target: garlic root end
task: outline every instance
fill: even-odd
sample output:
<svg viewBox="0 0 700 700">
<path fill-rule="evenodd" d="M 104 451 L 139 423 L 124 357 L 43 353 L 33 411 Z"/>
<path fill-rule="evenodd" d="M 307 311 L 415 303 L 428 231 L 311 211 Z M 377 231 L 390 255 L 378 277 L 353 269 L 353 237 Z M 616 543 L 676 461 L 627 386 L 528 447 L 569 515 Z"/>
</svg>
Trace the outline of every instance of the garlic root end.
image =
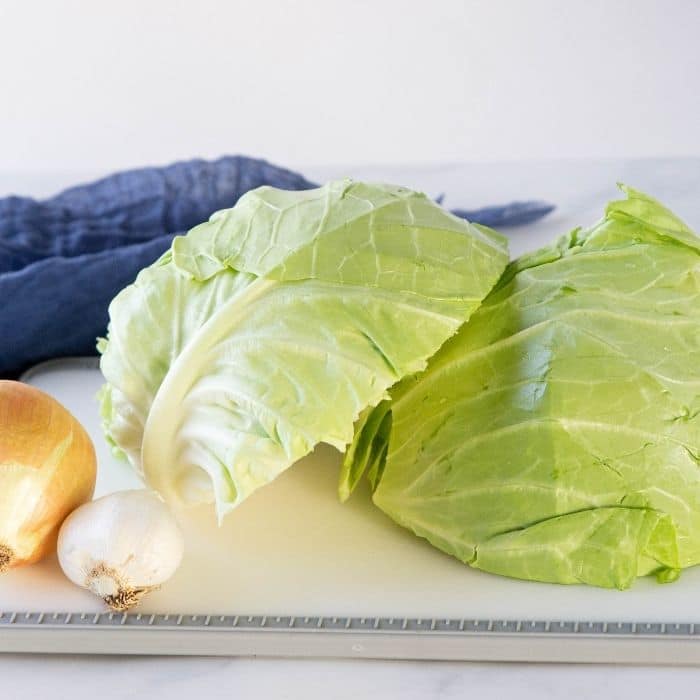
<svg viewBox="0 0 700 700">
<path fill-rule="evenodd" d="M 117 570 L 100 562 L 89 571 L 85 580 L 85 587 L 101 598 L 114 612 L 125 612 L 138 604 L 143 596 L 147 593 L 158 588 L 157 586 L 135 587 L 129 584 Z"/>
<path fill-rule="evenodd" d="M 125 612 L 139 604 L 142 597 L 152 589 L 147 587 L 145 588 L 127 589 L 119 589 L 117 593 L 104 596 L 103 599 L 110 609 L 116 612 Z"/>
<path fill-rule="evenodd" d="M 7 545 L 0 543 L 0 574 L 3 573 L 9 569 L 15 557 L 14 551 Z"/>
</svg>

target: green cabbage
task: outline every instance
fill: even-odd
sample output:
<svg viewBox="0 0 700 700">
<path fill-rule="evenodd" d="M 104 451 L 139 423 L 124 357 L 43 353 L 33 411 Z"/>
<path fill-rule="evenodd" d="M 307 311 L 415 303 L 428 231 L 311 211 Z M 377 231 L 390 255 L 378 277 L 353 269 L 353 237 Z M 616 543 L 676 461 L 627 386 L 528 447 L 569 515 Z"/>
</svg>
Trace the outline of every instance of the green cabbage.
<svg viewBox="0 0 700 700">
<path fill-rule="evenodd" d="M 655 573 L 660 581 L 674 580 L 681 569 L 700 561 L 700 241 L 681 221 L 651 198 L 625 187 L 628 199 L 610 203 L 602 221 L 588 230 L 577 229 L 549 247 L 515 261 L 473 318 L 439 351 L 423 374 L 405 379 L 390 391 L 391 399 L 362 415 L 343 467 L 340 491 L 345 498 L 366 469 L 374 487 L 373 502 L 396 521 L 472 567 L 511 577 L 568 584 L 581 583 L 625 589 L 639 576 Z"/>
<path fill-rule="evenodd" d="M 427 359 L 463 324 L 495 284 L 507 265 L 506 241 L 492 231 L 468 223 L 442 210 L 425 196 L 402 188 L 341 181 L 307 192 L 290 192 L 264 187 L 246 194 L 233 209 L 223 211 L 173 242 L 171 250 L 145 271 L 111 303 L 108 339 L 100 341 L 101 368 L 107 382 L 101 393 L 103 425 L 109 439 L 166 499 L 194 502 L 215 500 L 219 518 L 323 441 L 343 450 L 353 437 L 353 425 L 361 411 L 385 399 L 387 389 L 406 375 L 425 369 Z"/>
</svg>

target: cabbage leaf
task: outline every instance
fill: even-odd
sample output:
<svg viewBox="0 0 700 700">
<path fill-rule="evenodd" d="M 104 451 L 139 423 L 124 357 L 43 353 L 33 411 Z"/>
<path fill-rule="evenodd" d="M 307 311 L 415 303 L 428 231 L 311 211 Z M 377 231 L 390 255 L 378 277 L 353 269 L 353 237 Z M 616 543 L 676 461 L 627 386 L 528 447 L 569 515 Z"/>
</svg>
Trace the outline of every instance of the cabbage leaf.
<svg viewBox="0 0 700 700">
<path fill-rule="evenodd" d="M 215 501 L 219 518 L 323 441 L 343 451 L 353 437 L 353 425 L 362 411 L 386 398 L 388 389 L 405 375 L 416 373 L 477 308 L 508 264 L 505 240 L 496 233 L 453 216 L 421 194 L 399 187 L 338 181 L 317 189 L 294 193 L 263 186 L 244 195 L 233 209 L 221 211 L 173 242 L 171 249 L 112 300 L 107 338 L 100 341 L 101 369 L 107 381 L 101 393 L 103 427 L 108 438 L 166 499 L 190 502 Z"/>
</svg>

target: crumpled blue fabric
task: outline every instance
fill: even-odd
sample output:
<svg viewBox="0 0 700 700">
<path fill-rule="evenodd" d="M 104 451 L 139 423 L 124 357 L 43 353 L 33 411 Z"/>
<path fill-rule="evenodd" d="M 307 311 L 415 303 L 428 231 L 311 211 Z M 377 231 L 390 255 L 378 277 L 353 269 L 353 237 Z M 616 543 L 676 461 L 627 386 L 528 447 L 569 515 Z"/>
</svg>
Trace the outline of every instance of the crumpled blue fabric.
<svg viewBox="0 0 700 700">
<path fill-rule="evenodd" d="M 240 196 L 249 190 L 262 185 L 268 185 L 293 190 L 307 189 L 316 186 L 300 175 L 259 160 L 238 156 L 225 157 L 215 161 L 193 160 L 159 168 L 147 168 L 118 173 L 90 184 L 71 188 L 44 202 L 22 197 L 8 197 L 0 200 L 0 273 L 21 269 L 33 262 L 50 257 L 70 257 L 89 254 L 152 240 L 157 237 L 184 231 L 206 220 L 215 211 L 233 206 Z"/>
<path fill-rule="evenodd" d="M 257 159 L 231 155 L 214 161 L 194 160 L 157 168 L 146 168 L 119 173 L 86 185 L 76 186 L 44 201 L 15 196 L 0 198 L 0 378 L 15 378 L 32 365 L 51 358 L 95 354 L 96 338 L 106 332 L 108 303 L 125 286 L 133 281 L 139 270 L 155 261 L 169 246 L 173 237 L 208 219 L 213 212 L 233 206 L 244 192 L 264 184 L 294 191 L 318 186 L 299 174 Z M 541 202 L 518 202 L 502 207 L 454 211 L 458 215 L 486 225 L 502 227 L 531 221 L 551 211 L 551 206 Z"/>
<path fill-rule="evenodd" d="M 207 219 L 214 211 L 233 206 L 242 194 L 258 186 L 269 185 L 292 190 L 307 189 L 316 186 L 301 175 L 260 160 L 237 156 L 212 161 L 194 160 L 159 168 L 146 168 L 119 173 L 90 184 L 71 188 L 43 202 L 23 197 L 0 198 L 0 377 L 13 378 L 34 364 L 51 358 L 95 354 L 96 338 L 106 332 L 108 304 L 118 291 L 133 281 L 139 270 L 155 261 L 169 246 L 174 236 Z"/>
</svg>

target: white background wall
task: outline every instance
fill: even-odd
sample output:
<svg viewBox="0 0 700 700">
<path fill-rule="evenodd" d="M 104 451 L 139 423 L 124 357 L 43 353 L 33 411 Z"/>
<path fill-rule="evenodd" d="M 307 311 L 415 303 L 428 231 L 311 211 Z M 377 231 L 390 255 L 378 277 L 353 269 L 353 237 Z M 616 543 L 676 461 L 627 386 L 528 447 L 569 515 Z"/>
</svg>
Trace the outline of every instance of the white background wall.
<svg viewBox="0 0 700 700">
<path fill-rule="evenodd" d="M 0 0 L 0 171 L 98 171 L 200 155 L 210 157 L 226 153 L 259 155 L 289 166 L 326 163 L 428 162 L 533 158 L 700 155 L 700 3 L 690 0 L 591 0 L 574 2 L 561 0 L 337 0 L 137 1 L 102 2 Z"/>
</svg>

